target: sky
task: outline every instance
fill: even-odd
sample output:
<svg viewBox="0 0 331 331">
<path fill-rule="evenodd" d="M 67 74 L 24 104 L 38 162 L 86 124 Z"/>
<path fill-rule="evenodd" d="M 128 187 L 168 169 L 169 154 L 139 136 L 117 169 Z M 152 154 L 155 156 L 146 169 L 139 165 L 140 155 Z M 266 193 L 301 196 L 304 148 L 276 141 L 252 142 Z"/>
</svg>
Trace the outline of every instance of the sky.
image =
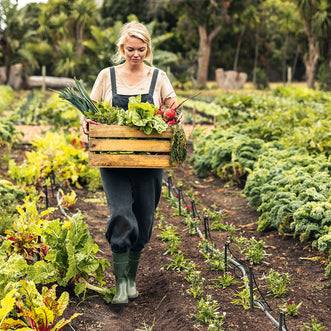
<svg viewBox="0 0 331 331">
<path fill-rule="evenodd" d="M 18 8 L 22 8 L 23 7 L 27 4 L 33 2 L 42 2 L 44 3 L 48 1 L 49 0 L 18 0 Z"/>
</svg>

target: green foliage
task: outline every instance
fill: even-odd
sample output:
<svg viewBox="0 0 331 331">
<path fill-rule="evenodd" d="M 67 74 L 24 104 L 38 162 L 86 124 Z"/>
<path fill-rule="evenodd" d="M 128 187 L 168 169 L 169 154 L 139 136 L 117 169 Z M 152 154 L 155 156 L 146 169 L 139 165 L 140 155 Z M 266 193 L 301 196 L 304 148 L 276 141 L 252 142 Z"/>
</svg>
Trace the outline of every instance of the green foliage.
<svg viewBox="0 0 331 331">
<path fill-rule="evenodd" d="M 5 210 L 9 212 L 13 211 L 19 201 L 22 201 L 26 194 L 24 190 L 15 185 L 11 182 L 0 177 L 0 210 L 4 212 Z M 2 231 L 0 230 L 0 233 L 2 233 Z M 1 225 L 0 224 L 0 228 L 1 229 Z"/>
<path fill-rule="evenodd" d="M 312 316 L 308 319 L 310 319 L 310 325 L 309 325 L 305 323 L 303 325 L 305 330 L 319 331 L 325 328 L 326 327 L 321 324 L 320 322 L 319 324 L 316 317 Z"/>
<path fill-rule="evenodd" d="M 2 238 L 2 244 L 0 248 L 0 299 L 13 284 L 25 276 L 36 283 L 44 283 L 55 282 L 63 287 L 69 284 L 75 284 L 75 294 L 79 295 L 89 289 L 96 291 L 104 296 L 106 301 L 110 302 L 113 295 L 113 290 L 104 288 L 104 269 L 110 267 L 108 260 L 97 258 L 98 247 L 94 242 L 80 214 L 76 214 L 68 220 L 63 221 L 49 219 L 50 209 L 40 212 L 36 204 L 39 197 L 27 197 L 23 206 L 16 208 L 20 216 L 13 219 L 12 229 L 5 232 L 7 236 Z M 93 276 L 99 283 L 101 287 L 89 284 L 87 280 Z"/>
<path fill-rule="evenodd" d="M 184 252 L 180 250 L 179 250 L 173 254 L 172 257 L 167 259 L 171 262 L 165 265 L 166 269 L 169 269 L 174 270 L 179 272 L 182 271 L 188 273 L 195 269 L 195 264 L 184 257 Z"/>
<path fill-rule="evenodd" d="M 219 287 L 223 289 L 224 289 L 234 284 L 239 283 L 235 279 L 231 272 L 227 271 L 228 272 L 224 272 L 223 276 L 219 276 L 217 279 L 213 279 L 214 282 L 215 280 L 215 287 Z"/>
<path fill-rule="evenodd" d="M 204 291 L 203 288 L 205 279 L 202 277 L 201 276 L 201 272 L 196 270 L 192 270 L 192 271 L 188 273 L 188 275 L 184 278 L 190 283 L 190 287 L 187 289 L 187 293 L 194 298 L 198 299 L 201 298 L 202 295 Z"/>
<path fill-rule="evenodd" d="M 242 291 L 238 291 L 234 294 L 236 298 L 235 298 L 230 302 L 237 305 L 241 305 L 246 310 L 250 308 L 250 301 L 251 303 L 250 297 L 250 293 L 248 285 L 247 287 L 248 281 L 246 277 L 244 280 L 244 285 L 239 288 L 242 288 Z M 259 300 L 259 296 L 254 293 L 257 289 L 255 288 L 253 289 L 253 301 Z"/>
<path fill-rule="evenodd" d="M 212 300 L 211 296 L 209 294 L 206 298 L 206 299 L 202 298 L 199 300 L 197 308 L 196 307 L 197 313 L 193 315 L 199 323 L 200 322 L 207 324 L 212 324 L 216 321 L 223 321 L 226 315 L 220 316 L 218 310 L 220 309 L 220 305 L 216 301 Z"/>
<path fill-rule="evenodd" d="M 5 85 L 1 85 L 0 88 L 0 97 L 1 95 L 0 102 L 0 114 L 2 114 L 4 110 L 8 110 L 8 109 L 13 101 L 14 101 L 15 94 L 13 90 L 10 86 Z"/>
<path fill-rule="evenodd" d="M 259 139 L 250 139 L 249 137 L 239 134 L 234 130 L 229 129 L 225 131 L 216 129 L 211 134 L 201 136 L 198 141 L 194 140 L 194 153 L 190 160 L 193 165 L 197 175 L 201 177 L 206 177 L 209 171 L 213 171 L 224 180 L 240 184 L 244 182 L 247 176 L 251 171 L 258 158 L 261 149 L 263 145 L 263 141 Z"/>
<path fill-rule="evenodd" d="M 246 259 L 246 260 L 250 260 L 254 263 L 260 263 L 262 259 L 266 257 L 266 253 L 264 249 L 265 243 L 262 239 L 258 241 L 253 237 L 249 239 L 241 236 L 240 237 L 236 237 L 235 236 L 234 241 L 238 246 L 240 253 L 244 254 Z"/>
<path fill-rule="evenodd" d="M 190 161 L 198 176 L 205 176 L 212 172 L 233 183 L 241 183 L 245 185 L 244 191 L 251 205 L 255 207 L 260 214 L 257 230 L 262 231 L 274 226 L 281 234 L 292 233 L 303 241 L 313 239 L 312 247 L 322 250 L 328 249 L 329 228 L 331 224 L 330 213 L 331 170 L 330 163 L 331 147 L 330 143 L 331 121 L 330 95 L 324 92 L 292 87 L 278 87 L 269 95 L 244 96 L 236 97 L 238 108 L 246 108 L 250 115 L 245 122 L 226 128 L 218 128 L 208 134 L 197 128 L 193 134 L 195 151 Z M 330 277 L 330 264 L 326 270 L 326 276 Z"/>
<path fill-rule="evenodd" d="M 0 147 L 7 144 L 10 145 L 16 141 L 20 140 L 19 139 L 19 130 L 18 132 L 12 122 L 4 121 L 0 120 Z"/>
<path fill-rule="evenodd" d="M 42 185 L 44 181 L 50 180 L 50 176 L 54 173 L 56 183 L 62 182 L 66 185 L 73 184 L 80 188 L 80 184 L 86 184 L 92 190 L 101 186 L 99 174 L 97 169 L 88 167 L 88 154 L 84 149 L 84 145 L 76 136 L 68 136 L 57 133 L 47 132 L 43 138 L 38 138 L 32 143 L 35 149 L 26 153 L 26 158 L 21 165 L 17 165 L 13 159 L 9 163 L 9 169 L 8 173 L 10 177 L 18 183 L 25 185 L 31 184 L 36 185 Z"/>
<path fill-rule="evenodd" d="M 295 303 L 294 300 L 289 299 L 285 301 L 284 302 L 282 306 L 279 306 L 280 309 L 284 311 L 286 316 L 297 316 L 298 314 L 298 310 L 302 304 L 302 302 L 301 302 L 298 304 Z"/>
<path fill-rule="evenodd" d="M 256 68 L 255 71 L 256 78 L 255 82 L 256 86 L 257 89 L 262 90 L 267 89 L 269 86 L 268 77 L 266 73 L 263 69 L 259 68 Z"/>
<path fill-rule="evenodd" d="M 266 274 L 266 279 L 268 283 L 269 292 L 274 296 L 276 297 L 280 297 L 285 294 L 286 294 L 287 286 L 290 282 L 290 278 L 288 273 L 280 273 L 273 269 L 270 269 L 267 275 Z"/>
<path fill-rule="evenodd" d="M 55 265 L 61 277 L 58 281 L 59 285 L 64 286 L 78 281 L 78 276 L 86 280 L 93 274 L 96 279 L 102 285 L 104 284 L 103 280 L 104 276 L 103 272 L 106 267 L 110 267 L 109 262 L 104 259 L 100 259 L 95 255 L 98 251 L 98 247 L 94 242 L 81 215 L 75 214 L 69 221 L 63 222 L 56 220 L 48 224 L 43 233 L 46 243 L 50 248 L 45 260 Z M 83 289 L 76 283 L 76 288 L 79 292 L 75 291 L 77 295 L 81 293 Z"/>
<path fill-rule="evenodd" d="M 40 294 L 32 281 L 21 280 L 17 292 L 15 289 L 8 293 L 8 294 L 3 301 L 11 297 L 11 303 L 12 309 L 14 305 L 18 308 L 17 319 L 12 318 L 2 319 L 0 325 L 3 330 L 9 330 L 14 327 L 28 330 L 36 330 L 55 331 L 60 330 L 72 320 L 82 314 L 76 313 L 67 320 L 63 318 L 56 323 L 56 319 L 62 316 L 69 302 L 69 292 L 63 292 L 60 297 L 56 300 L 56 284 L 51 287 L 52 288 L 43 287 Z M 14 299 L 13 296 L 15 291 L 16 293 Z M 9 302 L 7 304 L 9 307 Z"/>
</svg>

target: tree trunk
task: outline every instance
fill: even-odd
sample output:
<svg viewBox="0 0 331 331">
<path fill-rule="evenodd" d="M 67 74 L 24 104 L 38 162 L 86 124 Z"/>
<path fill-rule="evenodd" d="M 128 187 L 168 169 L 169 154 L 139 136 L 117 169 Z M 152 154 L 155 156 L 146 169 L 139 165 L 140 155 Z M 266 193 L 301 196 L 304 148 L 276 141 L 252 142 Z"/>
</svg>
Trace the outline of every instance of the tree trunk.
<svg viewBox="0 0 331 331">
<path fill-rule="evenodd" d="M 6 75 L 7 79 L 7 81 L 10 73 L 9 56 L 9 42 L 7 36 L 7 31 L 5 30 L 2 37 L 1 38 L 1 46 L 3 59 L 4 65 L 6 71 Z"/>
<path fill-rule="evenodd" d="M 294 61 L 292 67 L 292 74 L 291 81 L 293 81 L 294 76 L 298 60 L 300 52 L 300 46 L 301 45 L 297 44 L 296 53 Z"/>
<path fill-rule="evenodd" d="M 331 33 L 329 33 L 328 40 L 328 51 L 329 57 L 328 55 L 329 59 L 329 72 L 327 85 L 326 87 L 326 91 L 331 91 Z"/>
<path fill-rule="evenodd" d="M 288 39 L 288 33 L 286 36 L 284 47 L 283 59 L 282 70 L 282 76 L 283 84 L 285 84 L 286 80 L 287 64 L 287 55 Z"/>
<path fill-rule="evenodd" d="M 314 81 L 316 69 L 317 62 L 319 58 L 319 48 L 315 40 L 312 32 L 310 26 L 307 21 L 304 21 L 304 30 L 308 40 L 308 55 L 304 56 L 303 60 L 306 68 L 306 80 L 308 88 L 314 88 Z"/>
<path fill-rule="evenodd" d="M 82 56 L 84 49 L 84 47 L 82 43 L 83 39 L 83 26 L 79 23 L 77 23 L 76 28 L 76 55 L 79 60 Z"/>
<path fill-rule="evenodd" d="M 253 73 L 253 86 L 256 87 L 256 72 L 258 61 L 259 45 L 259 35 L 257 30 L 255 34 L 256 39 L 255 50 L 254 64 Z"/>
<path fill-rule="evenodd" d="M 199 26 L 199 35 L 200 39 L 199 44 L 198 63 L 197 84 L 198 87 L 204 87 L 206 84 L 208 76 L 208 71 L 210 56 L 211 48 L 211 44 L 213 39 L 217 34 L 220 31 L 221 27 L 219 26 L 210 33 L 208 37 L 207 32 L 207 31 L 205 26 Z"/>
<path fill-rule="evenodd" d="M 245 30 L 245 27 L 241 32 L 238 38 L 236 51 L 235 56 L 235 58 L 233 68 L 234 71 L 237 71 L 238 62 L 239 56 L 242 40 Z"/>
</svg>

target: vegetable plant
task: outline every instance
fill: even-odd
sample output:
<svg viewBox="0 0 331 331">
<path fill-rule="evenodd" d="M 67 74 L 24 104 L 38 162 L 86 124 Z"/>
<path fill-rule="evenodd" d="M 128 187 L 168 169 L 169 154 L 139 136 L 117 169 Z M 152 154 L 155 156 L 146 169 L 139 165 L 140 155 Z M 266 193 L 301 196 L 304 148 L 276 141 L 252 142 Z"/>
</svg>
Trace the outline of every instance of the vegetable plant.
<svg viewBox="0 0 331 331">
<path fill-rule="evenodd" d="M 304 323 L 304 330 L 318 331 L 324 329 L 325 327 L 320 323 L 318 323 L 317 319 L 313 316 L 312 316 L 308 319 L 310 319 L 310 325 Z"/>
<path fill-rule="evenodd" d="M 243 308 L 247 310 L 248 309 L 250 308 L 250 293 L 248 285 L 247 287 L 248 281 L 248 280 L 246 277 L 244 280 L 244 285 L 239 288 L 242 288 L 242 291 L 238 291 L 233 295 L 237 296 L 230 302 L 232 303 L 243 306 Z M 259 296 L 254 293 L 257 289 L 255 288 L 254 287 L 253 292 L 253 302 L 259 299 Z"/>
<path fill-rule="evenodd" d="M 190 272 L 189 272 L 185 278 L 190 284 L 190 286 L 187 290 L 187 293 L 194 298 L 199 299 L 202 295 L 204 291 L 203 288 L 205 279 L 202 277 L 201 276 L 201 271 L 193 270 Z"/>
<path fill-rule="evenodd" d="M 61 317 L 69 302 L 69 292 L 62 292 L 61 296 L 56 300 L 56 289 L 57 285 L 53 285 L 51 288 L 43 287 L 41 293 L 39 293 L 34 283 L 30 281 L 22 280 L 19 283 L 19 287 L 17 290 L 13 290 L 0 302 L 8 304 L 8 310 L 15 305 L 18 308 L 17 319 L 11 318 L 2 319 L 0 323 L 1 330 L 11 330 L 13 327 L 27 330 L 46 331 L 59 331 L 72 320 L 82 314 L 76 313 L 67 320 L 63 318 L 56 322 L 57 317 Z"/>
<path fill-rule="evenodd" d="M 287 293 L 287 286 L 290 282 L 290 278 L 288 273 L 280 273 L 274 269 L 270 269 L 266 277 L 268 284 L 269 293 L 276 297 L 280 297 L 285 294 Z"/>
<path fill-rule="evenodd" d="M 234 242 L 238 245 L 240 252 L 241 253 L 245 255 L 246 260 L 250 260 L 254 263 L 260 263 L 262 259 L 266 257 L 266 253 L 264 249 L 265 243 L 262 239 L 258 241 L 257 241 L 254 236 L 249 239 L 242 236 L 234 238 Z"/>
<path fill-rule="evenodd" d="M 213 279 L 215 282 L 214 286 L 216 287 L 220 287 L 220 288 L 224 289 L 230 286 L 231 285 L 238 283 L 239 282 L 235 280 L 235 278 L 230 271 L 228 271 L 223 273 L 223 276 L 219 276 L 217 279 Z"/>
<path fill-rule="evenodd" d="M 225 316 L 226 315 L 223 315 L 224 317 L 219 316 L 219 312 L 220 306 L 217 301 L 213 300 L 211 296 L 207 294 L 206 298 L 202 298 L 198 301 L 198 305 L 196 309 L 198 311 L 193 315 L 199 323 L 200 322 L 207 324 L 212 324 L 216 321 L 220 319 L 223 320 Z"/>
<path fill-rule="evenodd" d="M 286 316 L 297 316 L 298 314 L 298 310 L 302 304 L 302 302 L 301 302 L 298 304 L 295 303 L 294 300 L 288 299 L 289 300 L 284 300 L 283 305 L 279 305 L 279 309 L 283 310 Z"/>
</svg>

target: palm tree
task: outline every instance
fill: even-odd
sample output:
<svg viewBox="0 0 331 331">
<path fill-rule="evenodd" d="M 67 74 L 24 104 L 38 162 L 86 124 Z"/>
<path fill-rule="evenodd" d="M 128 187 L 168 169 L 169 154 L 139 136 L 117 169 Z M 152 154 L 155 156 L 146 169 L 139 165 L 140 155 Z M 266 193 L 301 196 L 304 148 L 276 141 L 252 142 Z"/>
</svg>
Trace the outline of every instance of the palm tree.
<svg viewBox="0 0 331 331">
<path fill-rule="evenodd" d="M 76 51 L 76 56 L 80 59 L 83 53 L 84 48 L 83 43 L 84 31 L 85 27 L 95 23 L 96 19 L 97 6 L 95 1 L 87 0 L 77 0 L 73 3 L 72 10 L 72 16 L 76 24 L 75 29 Z"/>
</svg>

